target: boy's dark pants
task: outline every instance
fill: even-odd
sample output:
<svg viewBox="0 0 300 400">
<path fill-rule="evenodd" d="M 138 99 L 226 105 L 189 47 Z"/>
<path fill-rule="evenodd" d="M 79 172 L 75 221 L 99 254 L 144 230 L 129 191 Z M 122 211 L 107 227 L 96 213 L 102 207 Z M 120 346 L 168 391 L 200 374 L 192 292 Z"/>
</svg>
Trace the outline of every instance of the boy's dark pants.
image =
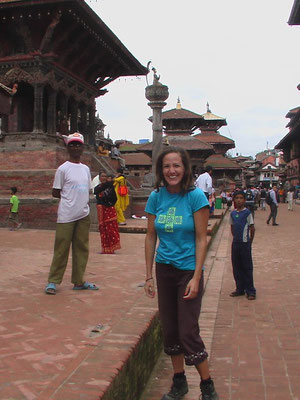
<svg viewBox="0 0 300 400">
<path fill-rule="evenodd" d="M 232 242 L 232 252 L 231 254 L 232 258 L 233 274 L 236 284 L 236 288 L 237 292 L 241 293 L 245 293 L 251 295 L 256 294 L 256 290 L 254 286 L 253 279 L 253 267 L 251 247 L 251 242 Z"/>
</svg>

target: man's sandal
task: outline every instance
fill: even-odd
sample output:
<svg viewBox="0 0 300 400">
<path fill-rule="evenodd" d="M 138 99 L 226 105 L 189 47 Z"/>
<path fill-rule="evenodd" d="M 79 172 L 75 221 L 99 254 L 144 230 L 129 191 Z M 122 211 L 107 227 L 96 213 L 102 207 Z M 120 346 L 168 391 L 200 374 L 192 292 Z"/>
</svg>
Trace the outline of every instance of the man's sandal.
<svg viewBox="0 0 300 400">
<path fill-rule="evenodd" d="M 78 285 L 74 285 L 73 290 L 99 290 L 99 286 L 98 288 L 95 284 L 92 283 L 86 282 L 84 284 L 77 286 Z"/>
<path fill-rule="evenodd" d="M 56 294 L 56 284 L 52 283 L 48 283 L 45 289 L 45 293 L 47 294 L 54 295 Z"/>
</svg>

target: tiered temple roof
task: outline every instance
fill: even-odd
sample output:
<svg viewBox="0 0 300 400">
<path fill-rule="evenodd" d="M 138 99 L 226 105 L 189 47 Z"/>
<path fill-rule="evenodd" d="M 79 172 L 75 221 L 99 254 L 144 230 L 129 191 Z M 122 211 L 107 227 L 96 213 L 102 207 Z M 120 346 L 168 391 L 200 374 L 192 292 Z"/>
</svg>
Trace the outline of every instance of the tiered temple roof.
<svg viewBox="0 0 300 400">
<path fill-rule="evenodd" d="M 95 98 L 106 93 L 105 86 L 120 76 L 146 75 L 148 71 L 127 49 L 84 0 L 0 0 L 0 83 L 10 87 L 15 83 L 19 84 L 16 100 L 15 113 L 6 124 L 8 133 L 21 132 L 47 133 L 53 135 L 57 132 L 65 134 L 79 130 L 87 137 L 87 143 L 95 144 Z"/>
<path fill-rule="evenodd" d="M 176 108 L 174 109 L 168 110 L 162 113 L 162 121 L 164 128 L 164 133 L 169 136 L 180 135 L 190 135 L 196 130 L 203 119 L 200 115 L 183 108 L 181 106 L 180 100 L 178 99 Z"/>
<path fill-rule="evenodd" d="M 147 154 L 141 153 L 127 153 L 121 156 L 125 159 L 125 161 L 127 167 L 134 166 L 146 166 L 151 167 L 152 163 L 151 156 L 150 158 Z"/>
<path fill-rule="evenodd" d="M 241 170 L 242 168 L 238 163 L 225 156 L 221 154 L 213 154 L 206 159 L 205 164 L 205 165 L 209 165 L 213 167 L 214 170 L 222 169 L 231 170 Z"/>
<path fill-rule="evenodd" d="M 299 25 L 300 23 L 300 0 L 294 0 L 294 3 L 291 12 L 288 22 L 289 25 Z"/>
<path fill-rule="evenodd" d="M 217 133 L 209 132 L 211 133 L 197 134 L 193 136 L 198 139 L 199 139 L 203 142 L 209 143 L 213 145 L 222 143 L 223 144 L 227 144 L 231 146 L 230 148 L 234 147 L 235 143 L 234 144 L 234 140 L 230 139 L 227 137 L 223 136 L 218 133 Z"/>
<path fill-rule="evenodd" d="M 2 45 L 0 51 L 0 57 L 1 63 L 8 60 L 21 62 L 25 60 L 29 63 L 39 57 L 39 62 L 45 64 L 44 69 L 51 67 L 57 68 L 62 73 L 66 72 L 79 83 L 86 85 L 98 96 L 102 94 L 101 89 L 113 80 L 120 76 L 137 75 L 145 75 L 147 71 L 87 4 L 84 0 L 38 0 L 34 1 L 10 0 L 0 0 L 0 34 Z"/>
<path fill-rule="evenodd" d="M 286 115 L 287 118 L 291 118 L 287 126 L 289 128 L 289 132 L 285 135 L 275 147 L 275 149 L 284 149 L 289 146 L 292 141 L 299 137 L 300 127 L 300 107 L 298 107 L 291 109 Z"/>
<path fill-rule="evenodd" d="M 200 151 L 204 152 L 208 155 L 213 153 L 213 147 L 209 144 L 201 141 L 191 136 L 184 136 L 176 135 L 172 136 L 168 135 L 163 140 L 163 145 L 178 146 L 188 151 Z M 147 154 L 151 154 L 152 150 L 152 143 L 151 142 L 138 146 L 137 150 L 144 152 Z"/>
<path fill-rule="evenodd" d="M 163 138 L 163 147 L 168 145 L 181 147 L 189 153 L 192 163 L 194 169 L 203 164 L 204 160 L 210 155 L 214 153 L 213 146 L 192 136 L 192 133 L 197 129 L 203 119 L 201 115 L 192 112 L 181 107 L 180 99 L 178 97 L 176 108 L 174 109 L 168 110 L 162 113 L 163 132 L 165 135 Z M 137 149 L 151 156 L 152 152 L 152 142 L 140 145 Z M 152 116 L 148 119 L 152 122 Z"/>
<path fill-rule="evenodd" d="M 221 135 L 217 130 L 222 127 L 227 125 L 227 122 L 225 118 L 216 115 L 212 113 L 209 107 L 209 105 L 207 102 L 207 112 L 201 115 L 203 119 L 203 121 L 200 127 L 201 133 L 193 136 L 196 138 L 207 143 L 211 144 L 213 147 L 215 152 L 219 154 L 224 154 L 230 149 L 235 147 L 235 144 L 233 140 Z"/>
</svg>

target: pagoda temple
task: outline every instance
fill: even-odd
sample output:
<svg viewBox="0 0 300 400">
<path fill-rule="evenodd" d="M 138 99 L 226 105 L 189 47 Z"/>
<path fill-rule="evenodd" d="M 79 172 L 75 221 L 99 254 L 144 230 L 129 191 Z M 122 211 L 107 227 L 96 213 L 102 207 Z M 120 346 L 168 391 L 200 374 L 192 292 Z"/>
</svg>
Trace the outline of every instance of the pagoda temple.
<svg viewBox="0 0 300 400">
<path fill-rule="evenodd" d="M 108 91 L 104 88 L 111 82 L 121 76 L 145 75 L 148 71 L 133 56 L 103 22 L 83 0 L 39 0 L 33 1 L 11 0 L 0 0 L 0 83 L 9 86 L 18 83 L 13 114 L 1 121 L 3 128 L 9 134 L 21 132 L 54 135 L 58 132 L 66 135 L 78 130 L 85 136 L 87 144 L 95 144 L 95 98 L 103 95 Z"/>
<path fill-rule="evenodd" d="M 197 125 L 201 131 L 201 133 L 195 135 L 195 137 L 202 141 L 203 141 L 212 145 L 216 154 L 224 154 L 230 149 L 235 147 L 235 144 L 233 140 L 221 135 L 218 130 L 223 126 L 227 126 L 227 122 L 225 118 L 216 115 L 212 113 L 209 107 L 209 105 L 207 102 L 207 110 L 205 114 L 201 114 L 202 120 L 200 125 Z"/>
<path fill-rule="evenodd" d="M 111 165 L 109 157 L 101 157 L 96 151 L 96 134 L 99 142 L 104 124 L 96 114 L 95 99 L 107 93 L 106 86 L 119 77 L 145 75 L 149 72 L 128 50 L 84 0 L 0 0 L 0 90 L 1 98 L 10 96 L 6 89 L 18 88 L 13 96 L 12 108 L 4 110 L 2 99 L 0 105 L 0 226 L 5 224 L 10 187 L 17 186 L 21 201 L 23 213 L 22 222 L 24 227 L 51 228 L 55 226 L 57 205 L 51 196 L 51 189 L 56 168 L 65 161 L 67 157 L 62 136 L 77 131 L 84 135 L 86 145 L 82 161 L 89 166 L 94 177 L 101 168 L 111 172 L 120 165 Z"/>
<path fill-rule="evenodd" d="M 218 131 L 221 127 L 227 125 L 226 119 L 218 116 L 212 113 L 207 103 L 207 112 L 203 114 L 198 114 L 183 108 L 178 97 L 176 108 L 166 111 L 162 113 L 163 130 L 164 136 L 162 144 L 182 147 L 189 153 L 194 174 L 201 174 L 206 165 L 211 165 L 213 168 L 213 176 L 214 186 L 218 187 L 221 185 L 232 188 L 241 184 L 241 176 L 242 169 L 240 165 L 224 155 L 228 150 L 236 146 L 233 140 L 221 135 Z M 142 151 L 151 156 L 152 147 L 151 142 L 138 147 L 137 150 Z"/>
<path fill-rule="evenodd" d="M 210 155 L 205 161 L 205 165 L 210 165 L 213 169 L 213 175 L 214 185 L 217 187 L 224 184 L 227 187 L 233 188 L 237 185 L 241 185 L 241 175 L 242 169 L 239 164 L 225 155 L 228 150 L 235 147 L 235 141 L 220 134 L 218 130 L 223 126 L 227 125 L 226 119 L 212 113 L 207 102 L 207 112 L 201 115 L 203 119 L 201 125 L 198 126 L 201 132 L 193 136 L 194 137 L 213 146 L 215 154 Z"/>
<path fill-rule="evenodd" d="M 212 145 L 192 136 L 195 130 L 199 128 L 203 120 L 202 116 L 186 109 L 182 108 L 180 100 L 178 97 L 176 108 L 162 112 L 163 135 L 164 133 L 163 142 L 163 146 L 179 146 L 186 150 L 189 154 L 191 161 L 193 172 L 194 174 L 201 170 L 207 157 L 214 153 L 214 150 Z M 138 147 L 138 151 L 142 151 L 151 157 L 152 151 L 152 143 L 147 143 Z M 152 117 L 148 118 L 151 122 Z"/>
</svg>

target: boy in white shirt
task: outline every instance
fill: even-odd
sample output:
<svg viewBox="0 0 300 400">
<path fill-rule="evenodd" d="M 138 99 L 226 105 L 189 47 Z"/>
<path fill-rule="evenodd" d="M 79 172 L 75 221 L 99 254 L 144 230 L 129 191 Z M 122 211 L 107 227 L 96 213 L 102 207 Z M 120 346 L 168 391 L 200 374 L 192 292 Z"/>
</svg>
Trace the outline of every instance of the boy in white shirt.
<svg viewBox="0 0 300 400">
<path fill-rule="evenodd" d="M 72 242 L 72 275 L 71 280 L 74 285 L 73 290 L 98 290 L 99 288 L 93 284 L 83 280 L 88 259 L 89 251 L 89 229 L 90 225 L 89 206 L 89 193 L 91 186 L 91 177 L 89 168 L 80 162 L 81 156 L 83 152 L 84 139 L 81 134 L 77 132 L 66 137 L 67 149 L 69 155 L 69 159 L 57 169 L 53 185 L 52 196 L 60 199 L 58 210 L 58 214 L 53 258 L 48 278 L 48 283 L 45 289 L 46 294 L 56 295 L 56 284 L 60 284 L 64 275 L 68 260 L 70 246 Z"/>
</svg>

